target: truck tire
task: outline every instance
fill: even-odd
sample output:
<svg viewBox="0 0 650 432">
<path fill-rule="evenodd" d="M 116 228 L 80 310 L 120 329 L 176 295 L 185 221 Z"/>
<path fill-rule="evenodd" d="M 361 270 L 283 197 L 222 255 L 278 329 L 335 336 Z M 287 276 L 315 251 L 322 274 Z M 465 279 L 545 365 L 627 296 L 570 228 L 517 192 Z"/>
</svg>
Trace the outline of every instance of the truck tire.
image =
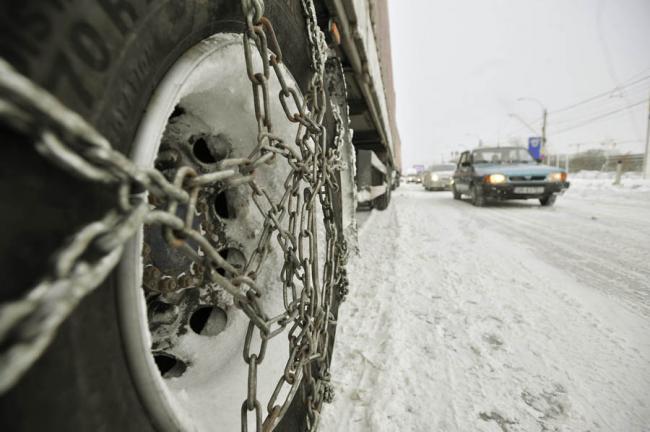
<svg viewBox="0 0 650 432">
<path fill-rule="evenodd" d="M 1 5 L 0 54 L 20 72 L 53 94 L 68 107 L 80 114 L 111 142 L 114 148 L 128 155 L 143 115 L 153 93 L 171 66 L 194 45 L 216 33 L 241 33 L 244 28 L 240 2 L 229 0 L 163 0 L 155 2 L 148 0 L 80 0 L 64 2 L 26 0 L 21 2 L 5 2 Z M 100 287 L 83 299 L 62 326 L 44 354 L 12 388 L 0 397 L 0 429 L 8 431 L 63 430 L 94 431 L 143 431 L 168 429 L 146 409 L 139 389 L 127 361 L 123 331 L 118 322 L 117 276 L 113 273 Z M 57 168 L 37 154 L 31 140 L 0 124 L 0 136 L 3 142 L 3 157 L 0 163 L 0 192 L 7 204 L 0 213 L 0 224 L 5 228 L 0 235 L 1 265 L 4 283 L 0 293 L 1 303 L 19 298 L 45 273 L 51 253 L 81 227 L 98 218 L 115 205 L 115 191 L 107 187 L 86 183 Z M 287 66 L 302 91 L 306 90 L 310 74 L 310 58 L 300 0 L 267 3 L 265 14 L 274 24 Z M 277 430 L 303 430 L 300 416 L 288 414 Z M 305 409 L 297 396 L 289 411 L 294 414 Z"/>
<path fill-rule="evenodd" d="M 390 187 L 386 187 L 386 193 L 378 197 L 373 200 L 373 207 L 381 211 L 386 210 L 388 207 L 390 203 L 391 195 L 391 191 Z"/>
</svg>

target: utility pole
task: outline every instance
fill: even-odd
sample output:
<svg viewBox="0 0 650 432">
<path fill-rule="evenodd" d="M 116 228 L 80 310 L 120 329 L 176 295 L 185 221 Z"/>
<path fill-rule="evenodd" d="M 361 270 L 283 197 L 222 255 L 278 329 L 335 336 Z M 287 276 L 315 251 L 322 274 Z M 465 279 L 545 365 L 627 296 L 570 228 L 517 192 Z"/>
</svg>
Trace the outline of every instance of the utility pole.
<svg viewBox="0 0 650 432">
<path fill-rule="evenodd" d="M 543 159 L 547 157 L 547 143 L 546 136 L 547 120 L 548 112 L 546 106 L 539 100 L 535 98 L 531 97 L 519 97 L 516 101 L 530 101 L 534 102 L 539 105 L 543 112 L 543 119 L 541 135 L 541 145 L 540 154 Z M 519 118 L 529 129 L 533 130 L 529 125 L 520 118 Z"/>
<path fill-rule="evenodd" d="M 648 127 L 645 134 L 645 153 L 643 156 L 643 179 L 650 179 L 650 96 L 648 96 Z"/>
</svg>

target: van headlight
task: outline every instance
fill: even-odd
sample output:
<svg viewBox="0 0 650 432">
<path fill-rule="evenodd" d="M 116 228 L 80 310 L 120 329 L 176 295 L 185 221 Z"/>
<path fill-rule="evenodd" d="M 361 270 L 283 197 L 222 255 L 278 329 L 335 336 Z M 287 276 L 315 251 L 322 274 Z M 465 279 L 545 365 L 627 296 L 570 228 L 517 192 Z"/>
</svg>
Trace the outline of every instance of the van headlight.
<svg viewBox="0 0 650 432">
<path fill-rule="evenodd" d="M 431 177 L 430 177 L 432 181 L 437 181 L 439 180 L 439 176 L 436 174 L 431 174 Z"/>
<path fill-rule="evenodd" d="M 565 172 L 556 172 L 548 174 L 546 180 L 549 182 L 565 182 L 567 177 L 567 173 Z"/>
</svg>

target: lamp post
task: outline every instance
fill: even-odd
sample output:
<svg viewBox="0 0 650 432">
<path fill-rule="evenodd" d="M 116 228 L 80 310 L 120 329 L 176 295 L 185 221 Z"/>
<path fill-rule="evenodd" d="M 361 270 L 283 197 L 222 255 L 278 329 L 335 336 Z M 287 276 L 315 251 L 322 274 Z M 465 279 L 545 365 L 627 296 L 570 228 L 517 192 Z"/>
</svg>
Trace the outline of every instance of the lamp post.
<svg viewBox="0 0 650 432">
<path fill-rule="evenodd" d="M 533 128 L 529 123 L 525 121 L 522 117 L 515 113 L 508 113 L 508 116 L 512 118 L 514 118 L 518 120 L 524 125 L 531 131 L 536 134 L 539 132 Z"/>
<path fill-rule="evenodd" d="M 537 99 L 532 97 L 521 97 L 516 100 L 519 101 L 530 101 L 534 102 L 538 104 L 542 110 L 543 114 L 542 130 L 541 131 L 542 146 L 541 151 L 544 156 L 546 155 L 546 136 L 547 118 L 548 112 L 544 104 Z"/>
</svg>

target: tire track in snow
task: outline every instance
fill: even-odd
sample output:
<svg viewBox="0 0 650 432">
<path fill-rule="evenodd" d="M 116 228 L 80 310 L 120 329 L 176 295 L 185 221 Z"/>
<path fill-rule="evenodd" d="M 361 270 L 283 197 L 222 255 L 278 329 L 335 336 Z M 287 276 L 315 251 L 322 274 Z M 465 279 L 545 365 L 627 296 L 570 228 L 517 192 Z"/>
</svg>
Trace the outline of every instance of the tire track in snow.
<svg viewBox="0 0 650 432">
<path fill-rule="evenodd" d="M 539 230 L 547 221 L 537 219 L 533 221 L 524 219 L 521 213 L 513 215 L 508 213 L 508 209 L 485 208 L 476 216 L 490 223 L 490 228 L 513 237 L 536 253 L 539 259 L 554 265 L 575 276 L 577 280 L 596 288 L 618 300 L 628 308 L 643 313 L 646 317 L 650 317 L 650 263 L 640 251 L 644 249 L 640 244 L 618 249 L 618 254 L 612 254 L 611 245 L 606 241 L 592 240 L 594 236 L 584 232 L 573 224 L 572 234 L 559 233 L 556 225 L 546 226 L 546 230 Z M 631 267 L 630 262 L 637 258 L 643 268 Z M 531 209 L 534 216 L 536 210 Z"/>
<path fill-rule="evenodd" d="M 587 322 L 592 326 L 599 336 L 592 337 L 591 346 L 599 347 L 599 338 L 601 337 L 610 343 L 608 348 L 613 346 L 615 350 L 620 350 L 625 353 L 621 358 L 624 360 L 631 360 L 629 364 L 631 370 L 639 370 L 640 366 L 647 363 L 647 356 L 641 355 L 638 350 L 631 350 L 624 344 L 625 340 L 613 337 L 611 329 L 606 329 L 602 328 L 602 322 L 596 319 L 592 313 L 585 310 L 583 306 L 573 298 L 565 293 L 555 288 L 556 284 L 547 282 L 545 285 L 550 288 L 553 294 L 568 306 L 567 312 L 571 317 L 575 311 L 580 323 Z M 503 216 L 501 213 L 493 218 L 509 228 L 499 231 L 515 238 L 525 238 L 521 232 L 519 236 L 512 232 L 512 227 L 516 225 L 519 221 L 507 216 Z M 544 275 L 529 266 L 531 262 L 518 261 L 516 256 L 509 258 L 513 261 L 509 267 L 525 269 L 524 274 L 528 274 L 532 275 L 536 273 L 542 276 Z M 631 414 L 636 420 L 636 428 L 641 431 L 642 425 L 643 417 L 647 417 L 647 409 L 644 414 Z M 609 391 L 614 394 L 619 402 L 626 400 L 630 397 L 617 390 L 613 386 Z M 580 352 L 580 349 L 573 353 L 574 360 L 586 357 L 584 352 Z M 562 329 L 554 326 L 551 331 L 555 334 L 563 334 Z M 601 417 L 600 425 L 607 425 L 607 421 Z M 565 341 L 564 346 L 568 347 L 572 346 L 571 341 Z M 591 365 L 585 363 L 582 370 L 588 370 Z M 603 388 L 607 388 L 610 384 L 607 382 L 603 382 Z M 643 380 L 647 382 L 647 369 L 646 376 L 639 377 Z M 564 353 L 556 352 L 555 356 L 560 355 L 564 355 Z M 594 415 L 598 416 L 600 412 L 596 411 Z M 480 218 L 478 213 L 473 216 Z M 504 255 L 502 259 L 508 259 Z M 539 323 L 544 321 L 537 320 Z"/>
<path fill-rule="evenodd" d="M 505 231 L 512 229 L 517 229 L 521 239 L 531 242 L 544 244 L 549 257 L 556 256 L 568 256 L 579 260 L 583 265 L 592 262 L 596 264 L 592 269 L 596 275 L 609 272 L 603 275 L 605 279 L 611 282 L 617 278 L 640 284 L 650 276 L 650 265 L 644 257 L 633 253 L 643 248 L 643 228 L 638 226 L 635 230 L 636 234 L 632 245 L 626 245 L 624 241 L 608 231 L 603 231 L 601 226 L 593 227 L 577 227 L 573 224 L 557 223 L 553 220 L 546 218 L 548 212 L 536 212 L 534 208 L 528 216 L 534 216 L 532 220 L 524 219 L 521 214 L 511 214 L 491 208 L 482 209 L 486 217 L 491 218 L 495 228 Z M 620 253 L 613 253 L 613 248 Z M 507 226 L 504 225 L 504 220 L 508 222 Z M 556 253 L 561 248 L 561 254 Z M 649 236 L 650 230 L 646 230 Z M 603 240 L 603 236 L 609 236 Z"/>
</svg>

